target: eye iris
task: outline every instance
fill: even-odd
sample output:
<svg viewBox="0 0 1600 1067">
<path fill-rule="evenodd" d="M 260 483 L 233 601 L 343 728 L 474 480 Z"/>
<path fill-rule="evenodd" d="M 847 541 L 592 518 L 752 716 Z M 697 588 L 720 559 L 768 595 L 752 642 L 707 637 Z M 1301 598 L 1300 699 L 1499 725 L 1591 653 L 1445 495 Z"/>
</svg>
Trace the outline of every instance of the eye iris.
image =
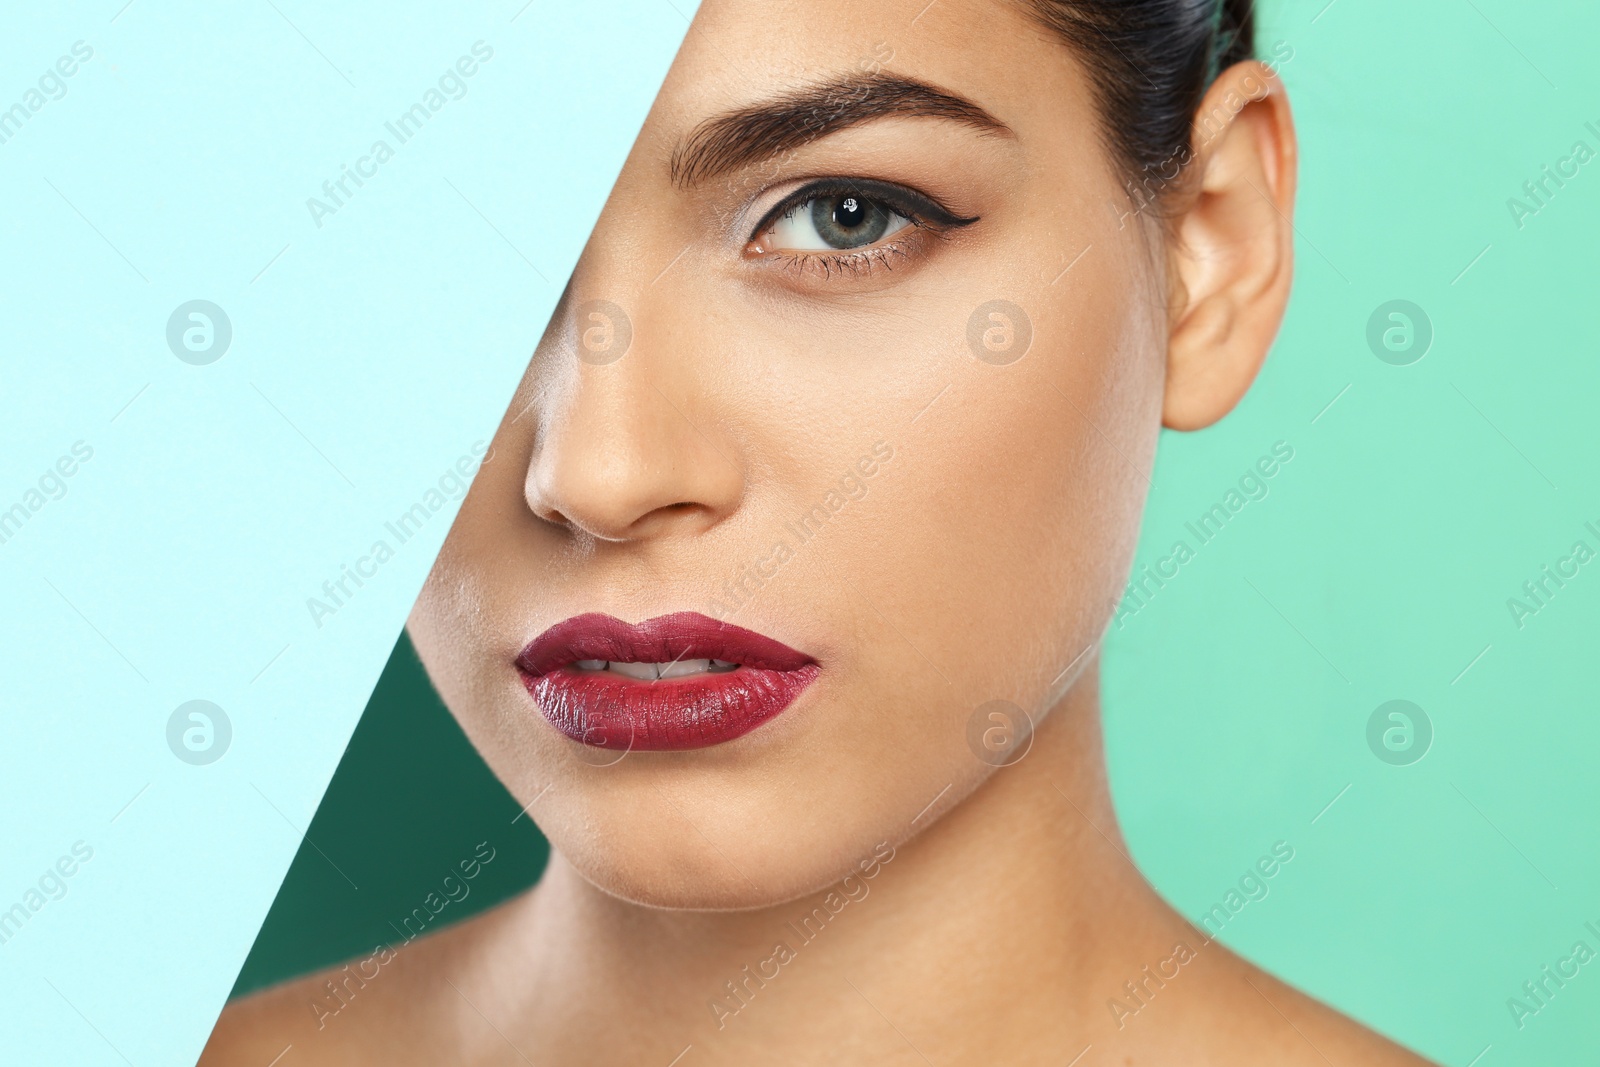
<svg viewBox="0 0 1600 1067">
<path fill-rule="evenodd" d="M 812 201 L 810 214 L 818 235 L 831 247 L 840 249 L 859 248 L 874 243 L 887 233 L 891 219 L 890 213 L 878 203 L 853 194 L 847 194 L 840 196 L 820 197 Z"/>
</svg>

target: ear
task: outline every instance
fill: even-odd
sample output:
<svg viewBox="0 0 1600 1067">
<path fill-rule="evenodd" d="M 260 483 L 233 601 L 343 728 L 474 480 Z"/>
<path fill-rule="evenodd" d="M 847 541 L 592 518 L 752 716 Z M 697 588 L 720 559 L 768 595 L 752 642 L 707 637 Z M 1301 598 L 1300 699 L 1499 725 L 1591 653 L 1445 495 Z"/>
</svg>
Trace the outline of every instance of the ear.
<svg viewBox="0 0 1600 1067">
<path fill-rule="evenodd" d="M 1191 187 L 1179 196 L 1182 212 L 1174 221 L 1169 266 L 1174 285 L 1162 424 L 1177 430 L 1195 430 L 1212 424 L 1234 408 L 1255 377 L 1280 326 L 1290 290 L 1294 232 L 1292 218 L 1296 181 L 1296 139 L 1286 93 L 1275 73 L 1263 63 L 1251 61 L 1229 67 L 1209 89 L 1194 119 Z"/>
</svg>

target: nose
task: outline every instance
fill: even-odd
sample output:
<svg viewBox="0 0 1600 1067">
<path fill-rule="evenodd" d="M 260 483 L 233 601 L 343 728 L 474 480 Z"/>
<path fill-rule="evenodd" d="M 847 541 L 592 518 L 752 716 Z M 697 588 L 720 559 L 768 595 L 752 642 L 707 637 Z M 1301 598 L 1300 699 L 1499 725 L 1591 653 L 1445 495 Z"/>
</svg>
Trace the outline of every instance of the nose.
<svg viewBox="0 0 1600 1067">
<path fill-rule="evenodd" d="M 576 274 L 537 358 L 549 361 L 537 407 L 537 437 L 523 489 L 527 505 L 540 519 L 601 541 L 625 542 L 704 532 L 735 511 L 744 493 L 745 477 L 737 443 L 720 431 L 715 397 L 700 385 L 705 375 L 695 340 L 693 315 L 684 314 L 665 293 L 624 306 L 594 295 L 603 288 L 586 284 Z"/>
</svg>

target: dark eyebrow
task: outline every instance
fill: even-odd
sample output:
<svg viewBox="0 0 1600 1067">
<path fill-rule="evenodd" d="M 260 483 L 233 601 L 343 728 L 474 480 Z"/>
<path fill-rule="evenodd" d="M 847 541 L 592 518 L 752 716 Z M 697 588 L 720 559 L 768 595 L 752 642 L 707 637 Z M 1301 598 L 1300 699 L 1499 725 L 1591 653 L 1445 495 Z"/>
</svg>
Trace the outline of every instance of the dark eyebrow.
<svg viewBox="0 0 1600 1067">
<path fill-rule="evenodd" d="M 826 83 L 798 88 L 769 100 L 733 110 L 700 122 L 671 155 L 671 180 L 680 185 L 690 185 L 749 163 L 779 155 L 841 130 L 884 117 L 930 117 L 953 121 L 986 132 L 1011 133 L 1008 127 L 978 105 L 955 94 L 917 80 L 885 75 L 849 75 Z"/>
</svg>

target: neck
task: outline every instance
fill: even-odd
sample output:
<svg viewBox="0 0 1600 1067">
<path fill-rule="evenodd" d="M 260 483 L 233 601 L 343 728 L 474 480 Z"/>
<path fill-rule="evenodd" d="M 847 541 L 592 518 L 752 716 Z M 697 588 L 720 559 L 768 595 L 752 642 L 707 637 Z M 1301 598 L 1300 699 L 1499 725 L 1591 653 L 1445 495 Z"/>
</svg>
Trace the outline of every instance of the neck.
<svg viewBox="0 0 1600 1067">
<path fill-rule="evenodd" d="M 663 911 L 622 902 L 594 888 L 556 854 L 538 890 L 523 900 L 500 943 L 526 974 L 528 959 L 538 960 L 539 990 L 529 990 L 530 1032 L 589 1053 L 612 1048 L 618 1061 L 667 1063 L 690 1044 L 700 1053 L 695 1062 L 755 1062 L 755 1050 L 783 1048 L 786 1062 L 807 1063 L 806 1048 L 828 1063 L 848 1034 L 854 1060 L 922 1056 L 937 1061 L 994 1060 L 997 1050 L 1047 1043 L 1063 1063 L 1111 1020 L 1107 1002 L 1182 939 L 1198 948 L 1195 932 L 1155 896 L 1129 860 L 1115 821 L 1104 771 L 1096 673 L 1092 666 L 1037 729 L 1033 747 L 1020 762 L 1002 769 L 906 843 L 848 894 L 840 887 L 772 908 L 734 912 Z"/>
</svg>

